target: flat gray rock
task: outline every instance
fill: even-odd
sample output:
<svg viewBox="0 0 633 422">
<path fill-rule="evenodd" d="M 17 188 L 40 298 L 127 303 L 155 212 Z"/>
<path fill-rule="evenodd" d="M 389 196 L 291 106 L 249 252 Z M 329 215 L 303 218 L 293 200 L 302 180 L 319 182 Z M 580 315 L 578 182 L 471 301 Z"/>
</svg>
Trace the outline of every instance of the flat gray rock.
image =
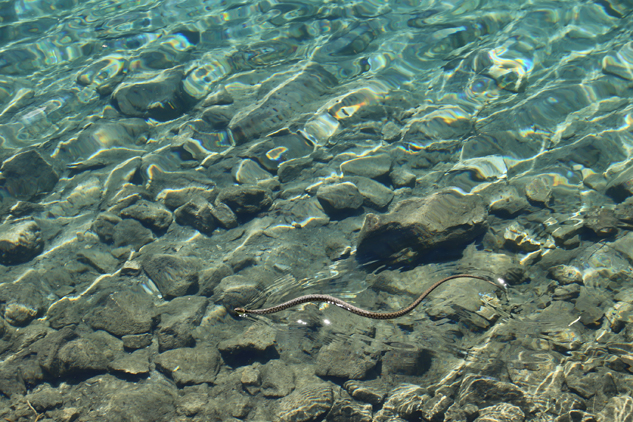
<svg viewBox="0 0 633 422">
<path fill-rule="evenodd" d="M 160 254 L 156 254 L 145 257 L 142 261 L 142 267 L 152 281 L 154 282 L 161 293 L 167 299 L 183 296 L 197 288 L 198 278 L 198 269 L 199 265 L 195 260 L 174 255 Z"/>
<path fill-rule="evenodd" d="M 129 246 L 138 251 L 143 246 L 155 240 L 155 237 L 151 230 L 148 229 L 139 222 L 133 219 L 124 219 L 115 226 L 112 236 L 115 247 Z"/>
<path fill-rule="evenodd" d="M 27 262 L 40 253 L 43 249 L 44 245 L 44 241 L 41 236 L 41 229 L 35 221 L 31 220 L 26 220 L 18 223 L 5 223 L 0 226 L 0 264 L 7 265 L 12 265 Z"/>
<path fill-rule="evenodd" d="M 208 302 L 207 298 L 196 296 L 187 296 L 173 299 L 167 304 L 162 306 L 157 309 L 160 319 L 156 334 L 160 351 L 185 347 L 191 347 L 195 345 L 195 340 L 192 333 L 195 327 L 199 325 L 204 315 Z"/>
<path fill-rule="evenodd" d="M 283 398 L 279 404 L 279 411 L 276 419 L 281 422 L 306 422 L 322 420 L 322 416 L 326 414 L 331 408 L 333 404 L 333 393 L 332 388 L 327 384 L 324 383 L 320 384 L 312 384 L 296 390 L 291 394 Z"/>
<path fill-rule="evenodd" d="M 319 187 L 316 195 L 324 210 L 328 214 L 335 214 L 343 212 L 347 212 L 356 210 L 362 206 L 364 199 L 356 185 L 350 182 L 343 182 Z"/>
<path fill-rule="evenodd" d="M 192 227 L 202 233 L 210 236 L 217 226 L 217 221 L 213 214 L 210 203 L 198 195 L 176 209 L 174 213 L 175 219 L 178 224 Z"/>
<path fill-rule="evenodd" d="M 295 387 L 295 375 L 292 369 L 281 360 L 276 359 L 268 362 L 260 368 L 261 378 L 261 388 L 262 394 L 266 397 L 286 397 Z"/>
<path fill-rule="evenodd" d="M 233 366 L 248 363 L 253 360 L 262 360 L 266 359 L 277 358 L 279 355 L 276 349 L 276 332 L 274 328 L 258 324 L 249 327 L 241 334 L 227 340 L 222 341 L 218 344 L 218 348 L 226 362 Z"/>
<path fill-rule="evenodd" d="M 376 154 L 378 155 L 356 158 L 342 163 L 340 167 L 342 172 L 346 175 L 352 175 L 363 176 L 372 179 L 378 178 L 387 174 L 391 171 L 392 163 L 392 158 L 387 154 Z"/>
<path fill-rule="evenodd" d="M 154 326 L 156 322 L 154 317 L 155 311 L 152 299 L 144 290 L 139 289 L 138 291 L 128 290 L 124 291 L 117 291 L 110 294 L 103 294 L 96 302 L 84 319 L 89 326 L 96 330 L 102 329 L 116 336 L 121 336 L 148 333 Z"/>
<path fill-rule="evenodd" d="M 142 200 L 129 207 L 125 208 L 121 211 L 121 216 L 134 219 L 140 222 L 145 226 L 156 232 L 164 232 L 173 221 L 173 217 L 171 213 L 161 205 L 144 200 Z"/>
<path fill-rule="evenodd" d="M 364 200 L 363 204 L 368 207 L 378 210 L 384 209 L 392 200 L 394 196 L 393 191 L 381 183 L 366 177 L 350 177 L 349 181 L 353 183 L 358 189 Z"/>
<path fill-rule="evenodd" d="M 32 150 L 19 153 L 5 160 L 0 168 L 2 179 L 0 184 L 17 199 L 29 200 L 42 193 L 51 191 L 55 186 L 59 179 L 59 177 L 51 165 L 43 159 L 39 152 L 35 150 Z"/>
<path fill-rule="evenodd" d="M 362 350 L 355 350 L 348 344 L 336 342 L 322 347 L 317 355 L 315 372 L 317 376 L 326 377 L 334 377 L 348 379 L 365 379 L 370 371 L 378 364 L 378 356 L 370 353 L 366 353 Z"/>
<path fill-rule="evenodd" d="M 368 214 L 358 237 L 357 256 L 362 261 L 384 260 L 396 262 L 401 254 L 418 256 L 440 248 L 454 248 L 470 242 L 485 231 L 488 212 L 482 199 L 475 195 L 464 195 L 455 191 L 446 191 L 423 198 L 413 198 L 404 200 L 397 204 L 391 212 L 382 215 Z"/>
<path fill-rule="evenodd" d="M 200 346 L 193 348 L 180 348 L 166 351 L 155 357 L 154 362 L 159 370 L 172 378 L 176 384 L 180 387 L 187 385 L 206 383 L 213 383 L 219 370 L 221 362 L 221 358 L 219 352 L 214 347 L 204 346 Z"/>
<path fill-rule="evenodd" d="M 253 214 L 269 207 L 272 203 L 272 192 L 268 189 L 256 186 L 232 186 L 222 190 L 217 197 L 216 203 L 225 203 L 235 214 Z"/>
</svg>

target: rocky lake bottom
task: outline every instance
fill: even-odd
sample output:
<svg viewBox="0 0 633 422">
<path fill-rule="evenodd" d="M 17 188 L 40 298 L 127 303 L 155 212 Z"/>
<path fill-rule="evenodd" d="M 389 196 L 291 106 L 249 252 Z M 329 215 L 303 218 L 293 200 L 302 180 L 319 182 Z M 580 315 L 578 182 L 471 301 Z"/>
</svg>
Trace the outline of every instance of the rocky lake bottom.
<svg viewBox="0 0 633 422">
<path fill-rule="evenodd" d="M 633 422 L 633 117 L 633 45 L 630 41 L 633 6 L 627 1 L 527 2 L 483 1 L 161 2 L 0 1 L 0 418 L 11 422 L 42 421 L 521 422 Z M 412 311 L 396 319 L 369 319 L 328 302 L 306 303 L 266 315 L 239 315 L 234 308 L 263 309 L 306 294 L 329 294 L 370 312 L 389 313 L 406 307 L 437 281 L 460 274 L 435 289 Z"/>
</svg>

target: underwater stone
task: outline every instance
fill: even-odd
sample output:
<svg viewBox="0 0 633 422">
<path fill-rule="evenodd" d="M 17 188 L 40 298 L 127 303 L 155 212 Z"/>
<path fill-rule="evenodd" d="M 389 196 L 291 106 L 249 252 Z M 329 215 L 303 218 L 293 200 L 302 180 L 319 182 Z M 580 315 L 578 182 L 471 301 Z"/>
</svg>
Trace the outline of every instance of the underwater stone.
<svg viewBox="0 0 633 422">
<path fill-rule="evenodd" d="M 198 268 L 199 264 L 193 260 L 174 255 L 160 254 L 155 254 L 144 258 L 142 262 L 142 267 L 149 277 L 156 285 L 161 294 L 167 299 L 185 295 L 192 290 L 196 289 L 198 285 Z"/>
<path fill-rule="evenodd" d="M 149 359 L 149 351 L 145 349 L 137 350 L 109 363 L 108 368 L 112 371 L 132 375 L 148 374 L 150 370 Z"/>
<path fill-rule="evenodd" d="M 358 238 L 357 256 L 361 261 L 384 260 L 397 260 L 399 255 L 407 250 L 415 254 L 422 254 L 433 249 L 459 246 L 469 242 L 485 231 L 488 213 L 483 201 L 478 195 L 464 195 L 455 191 L 445 191 L 422 198 L 412 198 L 404 200 L 397 204 L 391 212 L 381 215 L 367 214 Z"/>
<path fill-rule="evenodd" d="M 173 299 L 167 304 L 161 307 L 157 308 L 160 318 L 160 322 L 157 328 L 156 335 L 158 341 L 159 351 L 187 347 L 191 347 L 196 344 L 193 335 L 193 331 L 200 323 L 204 315 L 208 302 L 207 298 L 196 296 L 187 296 Z"/>
<path fill-rule="evenodd" d="M 328 214 L 334 214 L 347 211 L 352 211 L 361 207 L 364 200 L 356 185 L 350 182 L 343 182 L 319 187 L 316 195 L 324 210 Z"/>
<path fill-rule="evenodd" d="M 390 172 L 392 164 L 392 158 L 386 154 L 378 154 L 378 155 L 356 158 L 342 163 L 340 167 L 342 172 L 346 175 L 352 175 L 363 176 L 372 179 L 378 178 Z"/>
<path fill-rule="evenodd" d="M 207 383 L 211 384 L 214 382 L 220 367 L 221 361 L 220 355 L 215 347 L 203 346 L 198 346 L 194 348 L 181 348 L 166 351 L 158 355 L 154 360 L 157 368 L 162 372 L 170 376 L 179 387 L 187 385 Z"/>
<path fill-rule="evenodd" d="M 138 250 L 143 246 L 155 240 L 155 237 L 152 232 L 137 221 L 132 219 L 124 219 L 119 223 L 118 223 L 114 229 L 113 238 L 114 245 L 117 247 L 126 246 L 130 246 L 136 250 Z"/>
<path fill-rule="evenodd" d="M 42 193 L 51 191 L 59 180 L 59 177 L 51 165 L 47 163 L 37 151 L 32 150 L 19 153 L 5 160 L 0 168 L 2 179 L 0 183 L 14 198 L 25 200 L 29 200 Z"/>
<path fill-rule="evenodd" d="M 255 186 L 232 186 L 222 190 L 217 197 L 216 203 L 225 203 L 231 210 L 237 214 L 253 214 L 269 207 L 272 203 L 272 192 L 268 189 Z"/>
<path fill-rule="evenodd" d="M 142 200 L 131 206 L 126 208 L 121 211 L 121 216 L 135 219 L 140 222 L 145 226 L 156 232 L 164 232 L 169 226 L 173 220 L 172 214 L 161 206 L 152 202 Z"/>
<path fill-rule="evenodd" d="M 331 408 L 333 403 L 333 392 L 331 387 L 325 383 L 320 384 L 311 384 L 298 389 L 288 396 L 282 399 L 279 405 L 279 412 L 277 417 L 280 422 L 307 422 L 320 420 L 322 416 L 328 412 Z"/>
<path fill-rule="evenodd" d="M 174 214 L 176 222 L 181 225 L 190 226 L 202 233 L 210 236 L 216 227 L 216 220 L 211 209 L 211 204 L 201 197 L 195 197 L 175 210 Z"/>
<path fill-rule="evenodd" d="M 44 242 L 41 236 L 41 229 L 35 221 L 31 220 L 25 220 L 15 224 L 7 223 L 0 225 L 0 263 L 4 265 L 12 265 L 27 262 L 41 252 L 44 246 Z"/>
<path fill-rule="evenodd" d="M 552 186 L 550 181 L 545 177 L 537 177 L 530 181 L 525 188 L 526 195 L 530 201 L 547 205 L 550 202 L 552 193 Z"/>
<path fill-rule="evenodd" d="M 99 299 L 94 302 L 94 307 L 82 318 L 88 325 L 95 330 L 104 330 L 113 335 L 120 336 L 148 333 L 155 326 L 154 306 L 151 298 L 145 292 L 140 290 L 136 291 L 127 289 L 125 292 L 121 291 L 116 291 L 110 294 L 103 294 Z"/>
<path fill-rule="evenodd" d="M 183 68 L 175 68 L 157 72 L 149 78 L 145 72 L 134 76 L 128 76 L 127 81 L 118 86 L 114 91 L 112 95 L 113 102 L 125 115 L 145 118 L 150 117 L 160 121 L 172 120 L 183 114 L 191 105 L 191 100 L 182 90 Z"/>
<path fill-rule="evenodd" d="M 552 278 L 562 284 L 582 283 L 583 279 L 582 274 L 577 268 L 569 265 L 559 265 L 549 268 L 548 273 Z"/>
<path fill-rule="evenodd" d="M 336 343 L 332 343 L 322 347 L 317 356 L 315 374 L 322 377 L 334 377 L 346 379 L 365 379 L 370 371 L 378 364 L 378 356 L 373 353 L 365 352 L 364 350 L 356 351 L 348 344 Z"/>
<path fill-rule="evenodd" d="M 409 187 L 413 188 L 415 186 L 417 178 L 416 175 L 407 169 L 402 167 L 396 167 L 390 172 L 389 176 L 392 183 L 395 188 Z"/>
<path fill-rule="evenodd" d="M 5 307 L 4 317 L 9 324 L 16 326 L 23 326 L 27 324 L 37 316 L 38 310 L 22 304 L 16 303 L 10 303 Z"/>
</svg>

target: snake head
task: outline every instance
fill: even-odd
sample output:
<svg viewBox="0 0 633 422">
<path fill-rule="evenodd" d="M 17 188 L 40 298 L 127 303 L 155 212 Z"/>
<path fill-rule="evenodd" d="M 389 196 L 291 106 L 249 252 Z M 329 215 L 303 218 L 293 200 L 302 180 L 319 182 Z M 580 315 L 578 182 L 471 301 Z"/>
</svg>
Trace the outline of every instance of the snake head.
<svg viewBox="0 0 633 422">
<path fill-rule="evenodd" d="M 238 307 L 234 309 L 234 312 L 238 315 L 245 315 L 247 313 L 245 308 L 240 307 Z"/>
</svg>

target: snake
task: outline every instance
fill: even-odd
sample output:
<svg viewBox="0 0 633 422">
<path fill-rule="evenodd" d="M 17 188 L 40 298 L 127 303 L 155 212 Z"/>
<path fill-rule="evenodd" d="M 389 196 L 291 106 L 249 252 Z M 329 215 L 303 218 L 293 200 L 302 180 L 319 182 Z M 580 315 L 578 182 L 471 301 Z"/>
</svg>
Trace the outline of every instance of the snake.
<svg viewBox="0 0 633 422">
<path fill-rule="evenodd" d="M 478 276 L 466 274 L 448 276 L 436 282 L 427 289 L 414 301 L 409 305 L 399 310 L 391 312 L 375 312 L 362 309 L 333 296 L 325 294 L 310 294 L 298 297 L 272 307 L 259 309 L 246 309 L 242 307 L 236 307 L 234 310 L 236 314 L 241 315 L 249 314 L 262 315 L 266 315 L 276 313 L 296 306 L 304 303 L 313 302 L 323 302 L 336 305 L 349 312 L 366 318 L 382 320 L 399 318 L 413 311 L 431 292 L 444 283 L 450 280 L 458 278 L 471 278 L 485 281 L 500 289 L 501 286 L 486 278 Z"/>
</svg>

